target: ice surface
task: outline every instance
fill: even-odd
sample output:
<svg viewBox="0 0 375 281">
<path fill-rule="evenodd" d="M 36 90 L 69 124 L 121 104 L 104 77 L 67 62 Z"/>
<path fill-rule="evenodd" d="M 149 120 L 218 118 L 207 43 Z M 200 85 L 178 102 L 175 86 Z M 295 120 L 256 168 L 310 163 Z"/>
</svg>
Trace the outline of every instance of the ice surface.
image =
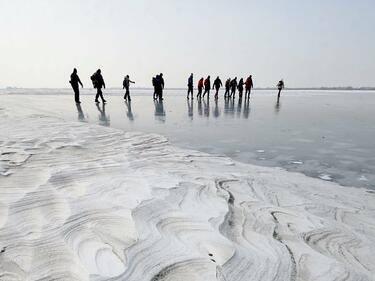
<svg viewBox="0 0 375 281">
<path fill-rule="evenodd" d="M 78 121 L 108 126 L 128 131 L 139 131 L 164 135 L 174 144 L 180 147 L 218 154 L 223 154 L 241 162 L 270 167 L 282 167 L 290 171 L 301 172 L 309 176 L 318 178 L 322 174 L 330 174 L 332 181 L 348 186 L 366 187 L 375 190 L 375 127 L 372 122 L 375 118 L 375 93 L 363 91 L 285 91 L 278 105 L 273 91 L 254 90 L 250 103 L 244 100 L 224 101 L 221 93 L 217 103 L 213 100 L 200 102 L 196 99 L 187 101 L 185 90 L 166 90 L 164 104 L 153 102 L 151 90 L 130 89 L 133 96 L 131 103 L 124 103 L 121 90 L 106 89 L 105 94 L 108 101 L 106 106 L 93 104 L 94 90 L 83 89 L 81 99 L 83 103 L 79 106 L 75 105 L 71 89 L 59 90 L 36 89 L 7 91 L 12 94 L 0 94 L 1 103 L 9 105 L 23 101 L 19 105 L 26 112 L 32 110 L 45 115 L 54 116 L 71 121 Z M 359 180 L 364 175 L 369 181 Z M 292 161 L 302 162 L 297 164 Z"/>
<path fill-rule="evenodd" d="M 7 105 L 0 110 L 1 171 L 0 183 L 0 280 L 246 280 L 375 280 L 375 194 L 365 189 L 348 187 L 275 168 L 261 167 L 237 162 L 227 157 L 178 148 L 161 135 L 130 132 L 87 123 L 66 121 L 17 106 Z"/>
</svg>

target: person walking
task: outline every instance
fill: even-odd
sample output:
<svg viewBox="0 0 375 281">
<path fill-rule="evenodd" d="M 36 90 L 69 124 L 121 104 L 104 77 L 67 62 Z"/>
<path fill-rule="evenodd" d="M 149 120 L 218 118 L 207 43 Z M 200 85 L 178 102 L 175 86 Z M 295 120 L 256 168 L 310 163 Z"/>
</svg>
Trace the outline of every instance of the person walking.
<svg viewBox="0 0 375 281">
<path fill-rule="evenodd" d="M 163 94 L 164 86 L 164 82 L 163 73 L 160 73 L 159 76 L 159 84 L 160 84 L 159 88 L 159 92 L 158 97 L 159 95 L 159 100 L 163 100 Z"/>
<path fill-rule="evenodd" d="M 230 84 L 231 90 L 230 96 L 231 98 L 233 94 L 233 98 L 235 98 L 235 96 L 237 85 L 237 77 L 236 77 L 232 80 L 231 80 Z"/>
<path fill-rule="evenodd" d="M 278 99 L 280 98 L 281 90 L 284 89 L 285 85 L 283 79 L 279 81 L 277 85 L 278 91 Z"/>
<path fill-rule="evenodd" d="M 155 85 L 156 99 L 163 100 L 163 96 L 164 80 L 161 73 L 155 77 Z"/>
<path fill-rule="evenodd" d="M 204 99 L 206 92 L 209 99 L 209 96 L 211 87 L 210 76 L 209 74 L 208 77 L 205 79 L 204 84 L 205 89 L 203 95 L 203 97 Z"/>
<path fill-rule="evenodd" d="M 252 75 L 248 75 L 250 76 L 246 79 L 245 86 L 245 98 L 247 97 L 249 100 L 250 96 L 251 90 L 253 87 Z"/>
<path fill-rule="evenodd" d="M 79 104 L 80 103 L 79 92 L 79 83 L 83 89 L 83 84 L 82 84 L 80 79 L 77 73 L 77 69 L 75 67 L 73 70 L 73 73 L 71 74 L 69 83 L 70 83 L 73 89 L 75 97 L 75 102 Z"/>
<path fill-rule="evenodd" d="M 238 83 L 237 89 L 238 89 L 239 94 L 239 98 L 242 99 L 244 84 L 243 78 L 241 78 Z"/>
<path fill-rule="evenodd" d="M 198 88 L 197 99 L 201 99 L 202 91 L 204 84 L 204 78 L 202 77 L 198 82 Z"/>
<path fill-rule="evenodd" d="M 106 89 L 105 84 L 102 74 L 101 76 L 101 70 L 99 69 L 90 77 L 93 83 L 94 88 L 98 89 L 97 90 L 97 93 L 95 98 L 95 102 L 98 103 L 100 102 L 98 100 L 99 96 L 104 104 L 106 101 L 103 97 L 102 88 Z"/>
<path fill-rule="evenodd" d="M 156 100 L 157 98 L 156 83 L 156 79 L 158 75 L 154 76 L 156 77 L 152 77 L 152 84 L 154 89 L 153 96 L 153 100 Z"/>
<path fill-rule="evenodd" d="M 134 83 L 133 84 L 136 82 L 130 80 L 129 75 L 127 75 L 124 77 L 123 84 L 123 89 L 125 89 L 125 93 L 124 97 L 125 101 L 127 99 L 130 101 L 131 100 L 130 95 L 129 89 L 130 83 Z"/>
<path fill-rule="evenodd" d="M 232 79 L 228 78 L 225 83 L 225 91 L 224 98 L 228 98 L 227 97 L 229 98 L 230 94 L 230 88 L 231 80 Z"/>
<path fill-rule="evenodd" d="M 222 82 L 220 78 L 219 77 L 218 75 L 217 77 L 214 81 L 213 83 L 213 87 L 212 89 L 216 88 L 214 89 L 216 89 L 215 96 L 214 96 L 217 101 L 218 97 L 218 94 L 219 90 L 222 85 Z"/>
<path fill-rule="evenodd" d="M 188 79 L 188 82 L 187 87 L 188 85 L 187 99 L 189 99 L 189 92 L 191 95 L 191 99 L 193 99 L 193 74 L 192 72 Z"/>
</svg>

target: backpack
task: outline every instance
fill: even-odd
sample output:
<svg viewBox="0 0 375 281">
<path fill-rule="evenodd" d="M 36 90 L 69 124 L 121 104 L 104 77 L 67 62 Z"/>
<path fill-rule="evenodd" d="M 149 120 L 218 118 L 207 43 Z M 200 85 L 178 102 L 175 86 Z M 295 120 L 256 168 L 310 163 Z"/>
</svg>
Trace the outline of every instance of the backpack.
<svg viewBox="0 0 375 281">
<path fill-rule="evenodd" d="M 97 88 L 97 80 L 96 73 L 94 73 L 90 78 L 93 84 L 93 87 L 96 88 Z"/>
</svg>

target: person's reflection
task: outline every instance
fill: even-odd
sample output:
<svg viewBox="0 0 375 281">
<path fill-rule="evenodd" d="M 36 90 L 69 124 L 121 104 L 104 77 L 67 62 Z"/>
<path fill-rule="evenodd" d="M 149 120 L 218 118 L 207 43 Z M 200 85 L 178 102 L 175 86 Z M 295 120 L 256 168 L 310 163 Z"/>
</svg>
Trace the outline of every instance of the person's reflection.
<svg viewBox="0 0 375 281">
<path fill-rule="evenodd" d="M 229 104 L 230 102 L 229 109 L 228 113 L 233 117 L 235 113 L 235 99 L 230 99 Z"/>
<path fill-rule="evenodd" d="M 199 116 L 202 116 L 202 111 L 203 113 L 202 108 L 202 103 L 201 99 L 198 99 L 198 112 Z"/>
<path fill-rule="evenodd" d="M 127 108 L 127 112 L 126 114 L 129 120 L 130 121 L 134 121 L 134 117 L 132 111 L 131 104 L 131 100 L 125 100 L 125 102 L 124 102 Z"/>
<path fill-rule="evenodd" d="M 218 105 L 218 101 L 216 98 L 215 100 L 214 115 L 215 118 L 218 118 L 220 114 L 220 113 Z"/>
<path fill-rule="evenodd" d="M 244 118 L 248 119 L 247 118 L 249 117 L 250 109 L 250 101 L 249 99 L 245 99 L 243 113 Z"/>
<path fill-rule="evenodd" d="M 192 121 L 193 119 L 193 99 L 187 99 L 188 115 L 188 116 Z"/>
<path fill-rule="evenodd" d="M 160 100 L 155 100 L 154 103 L 155 107 L 155 111 L 154 116 L 155 114 L 155 119 L 161 121 L 161 122 L 165 122 L 166 120 L 166 114 L 164 108 L 163 101 L 159 99 Z"/>
<path fill-rule="evenodd" d="M 209 100 L 208 98 L 206 102 L 205 98 L 203 101 L 204 105 L 204 115 L 207 117 L 209 117 L 210 111 L 209 104 Z"/>
<path fill-rule="evenodd" d="M 225 115 L 229 114 L 230 109 L 229 106 L 230 99 L 228 98 L 227 97 L 224 101 L 224 113 Z"/>
<path fill-rule="evenodd" d="M 240 96 L 238 100 L 237 111 L 237 117 L 240 117 L 241 116 L 242 104 L 242 96 Z"/>
<path fill-rule="evenodd" d="M 275 106 L 275 113 L 278 114 L 280 110 L 281 104 L 280 103 L 280 99 L 278 98 L 276 103 Z"/>
<path fill-rule="evenodd" d="M 105 110 L 105 103 L 102 103 L 102 108 L 100 108 L 99 103 L 96 103 L 96 106 L 100 114 L 99 117 L 99 124 L 103 126 L 110 126 L 110 120 L 109 116 L 106 115 Z"/>
<path fill-rule="evenodd" d="M 82 110 L 81 105 L 80 103 L 76 103 L 76 105 L 78 113 L 78 120 L 84 122 L 86 121 L 84 114 Z"/>
</svg>

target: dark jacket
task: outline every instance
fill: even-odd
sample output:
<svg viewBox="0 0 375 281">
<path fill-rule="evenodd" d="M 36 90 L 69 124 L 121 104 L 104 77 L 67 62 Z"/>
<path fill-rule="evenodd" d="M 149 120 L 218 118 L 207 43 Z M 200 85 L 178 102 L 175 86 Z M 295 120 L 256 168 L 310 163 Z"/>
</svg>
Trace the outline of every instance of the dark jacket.
<svg viewBox="0 0 375 281">
<path fill-rule="evenodd" d="M 238 88 L 240 91 L 244 89 L 243 88 L 244 82 L 242 78 L 241 78 L 238 83 Z"/>
<path fill-rule="evenodd" d="M 232 89 L 236 89 L 237 85 L 237 80 L 235 79 L 233 79 L 230 84 L 230 85 Z"/>
<path fill-rule="evenodd" d="M 220 78 L 216 78 L 214 81 L 213 86 L 218 89 L 219 88 L 222 86 L 222 82 Z"/>
<path fill-rule="evenodd" d="M 191 75 L 188 79 L 188 86 L 189 88 L 193 88 L 193 78 Z"/>
<path fill-rule="evenodd" d="M 226 79 L 225 88 L 228 89 L 229 89 L 231 84 L 231 80 L 229 78 L 227 81 Z"/>
<path fill-rule="evenodd" d="M 211 89 L 211 85 L 210 78 L 207 78 L 204 82 L 205 89 L 210 90 Z"/>
<path fill-rule="evenodd" d="M 82 84 L 78 75 L 76 75 L 78 74 L 73 72 L 70 77 L 70 81 L 69 81 L 72 87 L 74 88 L 78 88 L 80 83 L 81 87 L 82 85 Z"/>
<path fill-rule="evenodd" d="M 95 88 L 100 89 L 103 87 L 105 88 L 105 83 L 102 75 L 101 74 L 96 72 L 93 76 L 92 78 L 93 82 Z"/>
<path fill-rule="evenodd" d="M 159 75 L 157 75 L 154 81 L 154 85 L 155 89 L 159 91 L 163 89 L 164 87 L 164 82 L 163 78 Z"/>
</svg>

